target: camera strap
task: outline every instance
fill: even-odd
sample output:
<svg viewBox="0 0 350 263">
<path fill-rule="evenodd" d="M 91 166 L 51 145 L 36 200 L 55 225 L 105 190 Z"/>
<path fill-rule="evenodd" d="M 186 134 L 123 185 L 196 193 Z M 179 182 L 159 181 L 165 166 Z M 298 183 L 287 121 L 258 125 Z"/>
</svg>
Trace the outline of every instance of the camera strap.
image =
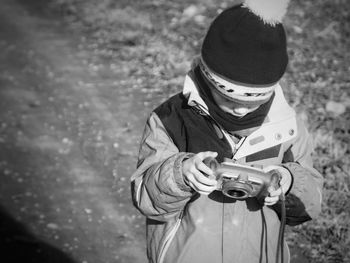
<svg viewBox="0 0 350 263">
<path fill-rule="evenodd" d="M 281 222 L 279 232 L 277 249 L 276 254 L 276 258 L 275 262 L 278 263 L 279 261 L 279 254 L 281 251 L 280 259 L 281 257 L 281 261 L 279 262 L 283 263 L 284 261 L 284 236 L 286 220 L 286 215 L 285 200 L 285 196 L 283 192 L 283 190 L 280 196 L 281 206 Z"/>
</svg>

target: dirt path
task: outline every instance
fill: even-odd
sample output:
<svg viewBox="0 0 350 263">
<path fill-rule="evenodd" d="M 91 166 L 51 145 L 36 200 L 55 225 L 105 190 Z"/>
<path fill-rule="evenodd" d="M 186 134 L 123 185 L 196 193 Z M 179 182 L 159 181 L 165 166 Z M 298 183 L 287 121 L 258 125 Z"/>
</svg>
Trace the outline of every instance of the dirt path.
<svg viewBox="0 0 350 263">
<path fill-rule="evenodd" d="M 0 97 L 0 173 L 1 177 L 0 190 L 0 249 L 7 262 L 21 262 L 24 258 L 28 262 L 82 262 L 86 263 L 131 262 L 145 262 L 143 219 L 132 206 L 129 192 L 129 177 L 135 166 L 138 140 L 148 111 L 142 103 L 142 94 L 136 90 L 125 87 L 122 80 L 128 77 L 113 63 L 102 63 L 92 52 L 85 49 L 82 41 L 63 29 L 62 25 L 53 18 L 32 13 L 13 0 L 1 0 L 0 19 Z"/>
</svg>

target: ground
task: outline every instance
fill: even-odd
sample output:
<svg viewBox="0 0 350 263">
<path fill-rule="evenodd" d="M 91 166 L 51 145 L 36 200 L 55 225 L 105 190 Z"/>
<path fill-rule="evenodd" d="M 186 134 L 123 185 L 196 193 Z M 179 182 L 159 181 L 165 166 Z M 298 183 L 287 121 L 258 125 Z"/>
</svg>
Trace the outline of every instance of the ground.
<svg viewBox="0 0 350 263">
<path fill-rule="evenodd" d="M 122 87 L 116 88 L 115 81 L 116 75 L 122 78 L 124 74 L 109 64 L 100 64 L 92 52 L 84 50 L 81 37 L 72 35 L 64 29 L 58 20 L 33 13 L 15 1 L 2 0 L 0 12 L 0 80 L 1 86 L 0 121 L 0 163 L 1 173 L 0 196 L 0 247 L 1 255 L 7 258 L 6 263 L 26 260 L 30 262 L 104 262 L 145 262 L 143 219 L 132 206 L 129 188 L 129 177 L 135 167 L 138 140 L 143 127 L 147 111 L 137 90 Z"/>
<path fill-rule="evenodd" d="M 93 48 L 88 35 L 68 28 L 61 18 L 42 11 L 44 0 L 0 0 L 0 155 L 0 251 L 6 263 L 26 261 L 44 263 L 58 262 L 85 263 L 131 262 L 136 263 L 146 262 L 144 219 L 132 205 L 129 187 L 129 178 L 135 168 L 139 141 L 145 121 L 151 109 L 174 90 L 163 91 L 158 87 L 167 85 L 178 88 L 184 71 L 189 67 L 188 62 L 179 63 L 193 52 L 182 48 L 181 42 L 185 40 L 195 48 L 199 45 L 193 38 L 193 32 L 179 36 L 171 33 L 187 26 L 186 14 L 199 11 L 192 7 L 183 13 L 182 19 L 174 18 L 166 29 L 159 32 L 167 41 L 159 41 L 154 35 L 161 27 L 156 23 L 150 26 L 148 16 L 134 16 L 129 30 L 121 30 L 122 34 L 116 34 L 113 40 L 120 49 L 118 61 L 108 56 L 101 56 L 101 52 Z M 301 79 L 305 87 L 305 96 L 301 91 L 298 96 L 306 100 L 305 107 L 322 104 L 316 114 L 311 116 L 312 120 L 321 115 L 328 91 L 317 90 L 322 96 L 309 95 L 317 89 L 309 89 L 308 85 L 323 77 L 332 82 L 327 74 L 317 75 L 314 71 L 332 66 L 321 66 L 317 55 L 307 64 L 311 69 L 300 70 L 307 56 L 313 49 L 302 43 L 303 49 L 298 49 L 301 39 L 316 39 L 313 35 L 305 34 L 291 45 L 296 49 L 290 68 L 296 80 Z M 327 220 L 322 232 L 316 223 L 313 234 L 303 236 L 312 239 L 317 246 L 316 253 L 322 252 L 321 244 L 331 232 L 324 231 L 330 226 Z M 140 60 L 131 61 L 127 49 L 119 46 L 130 46 L 134 56 L 142 57 L 142 71 L 136 67 Z M 299 249 L 293 249 L 293 262 L 307 262 Z M 334 118 L 313 121 L 318 130 L 327 122 L 332 127 Z M 152 5 L 144 5 L 148 12 L 162 5 L 162 1 L 152 1 Z M 335 32 L 332 26 L 316 34 L 324 37 Z M 197 15 L 198 28 L 205 28 L 203 16 Z M 296 34 L 303 34 L 307 27 L 292 27 Z M 325 61 L 333 55 L 318 49 Z M 305 9 L 295 9 L 296 14 L 304 18 Z M 113 13 L 116 20 L 120 17 L 126 14 L 118 12 Z M 329 212 L 334 226 L 341 226 Z M 148 48 L 142 48 L 143 39 L 147 39 Z M 174 63 L 166 64 L 165 54 Z M 327 149 L 330 139 L 321 144 Z M 343 74 L 344 70 L 334 70 L 335 74 Z M 178 47 L 171 53 L 172 42 Z M 179 2 L 175 1 L 167 4 L 176 6 Z M 136 26 L 146 30 L 133 31 Z M 163 14 L 159 7 L 157 18 Z M 337 244 L 330 238 L 329 245 Z M 335 43 L 328 41 L 317 41 L 321 43 Z M 150 79 L 150 72 L 157 78 Z M 164 69 L 156 66 L 165 64 Z M 153 35 L 143 35 L 152 31 Z M 332 200 L 331 206 L 337 208 Z M 342 79 L 335 75 L 334 79 Z"/>
</svg>

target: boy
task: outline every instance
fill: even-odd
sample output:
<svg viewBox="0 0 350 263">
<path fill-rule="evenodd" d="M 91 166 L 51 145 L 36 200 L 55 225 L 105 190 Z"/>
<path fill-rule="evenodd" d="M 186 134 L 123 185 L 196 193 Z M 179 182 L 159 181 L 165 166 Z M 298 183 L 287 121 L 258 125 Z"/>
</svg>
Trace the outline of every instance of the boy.
<svg viewBox="0 0 350 263">
<path fill-rule="evenodd" d="M 285 100 L 279 82 L 285 71 L 288 62 L 285 34 L 281 21 L 287 7 L 287 1 L 246 0 L 243 4 L 229 8 L 218 15 L 211 25 L 203 41 L 200 59 L 194 63 L 185 80 L 183 92 L 172 97 L 153 111 L 148 119 L 141 143 L 137 170 L 132 177 L 132 190 L 134 205 L 147 217 L 147 250 L 149 262 L 165 263 L 254 262 L 275 262 L 280 259 L 276 255 L 280 245 L 279 232 L 281 225 L 281 208 L 279 198 L 281 194 L 286 196 L 286 222 L 290 225 L 296 225 L 316 217 L 321 208 L 321 190 L 323 181 L 321 175 L 312 167 L 310 139 L 305 127 Z M 214 176 L 214 171 L 203 162 L 207 157 L 214 157 L 219 163 L 227 159 L 243 165 L 259 167 L 265 171 L 277 170 L 281 176 L 278 189 L 271 188 L 262 203 L 252 196 L 241 200 L 228 197 L 218 190 L 218 183 Z M 289 262 L 289 253 L 285 242 L 284 247 L 282 261 Z M 275 2 L 273 13 L 264 7 Z"/>
</svg>

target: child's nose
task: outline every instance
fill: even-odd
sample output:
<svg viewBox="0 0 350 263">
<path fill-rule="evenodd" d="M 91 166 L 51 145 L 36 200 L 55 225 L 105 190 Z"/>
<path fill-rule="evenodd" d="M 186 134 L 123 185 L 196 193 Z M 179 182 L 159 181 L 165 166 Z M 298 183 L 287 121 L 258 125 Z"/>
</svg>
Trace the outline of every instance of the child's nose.
<svg viewBox="0 0 350 263">
<path fill-rule="evenodd" d="M 250 109 L 246 107 L 237 107 L 232 109 L 233 113 L 237 114 L 238 115 L 244 115 L 248 113 Z"/>
</svg>

